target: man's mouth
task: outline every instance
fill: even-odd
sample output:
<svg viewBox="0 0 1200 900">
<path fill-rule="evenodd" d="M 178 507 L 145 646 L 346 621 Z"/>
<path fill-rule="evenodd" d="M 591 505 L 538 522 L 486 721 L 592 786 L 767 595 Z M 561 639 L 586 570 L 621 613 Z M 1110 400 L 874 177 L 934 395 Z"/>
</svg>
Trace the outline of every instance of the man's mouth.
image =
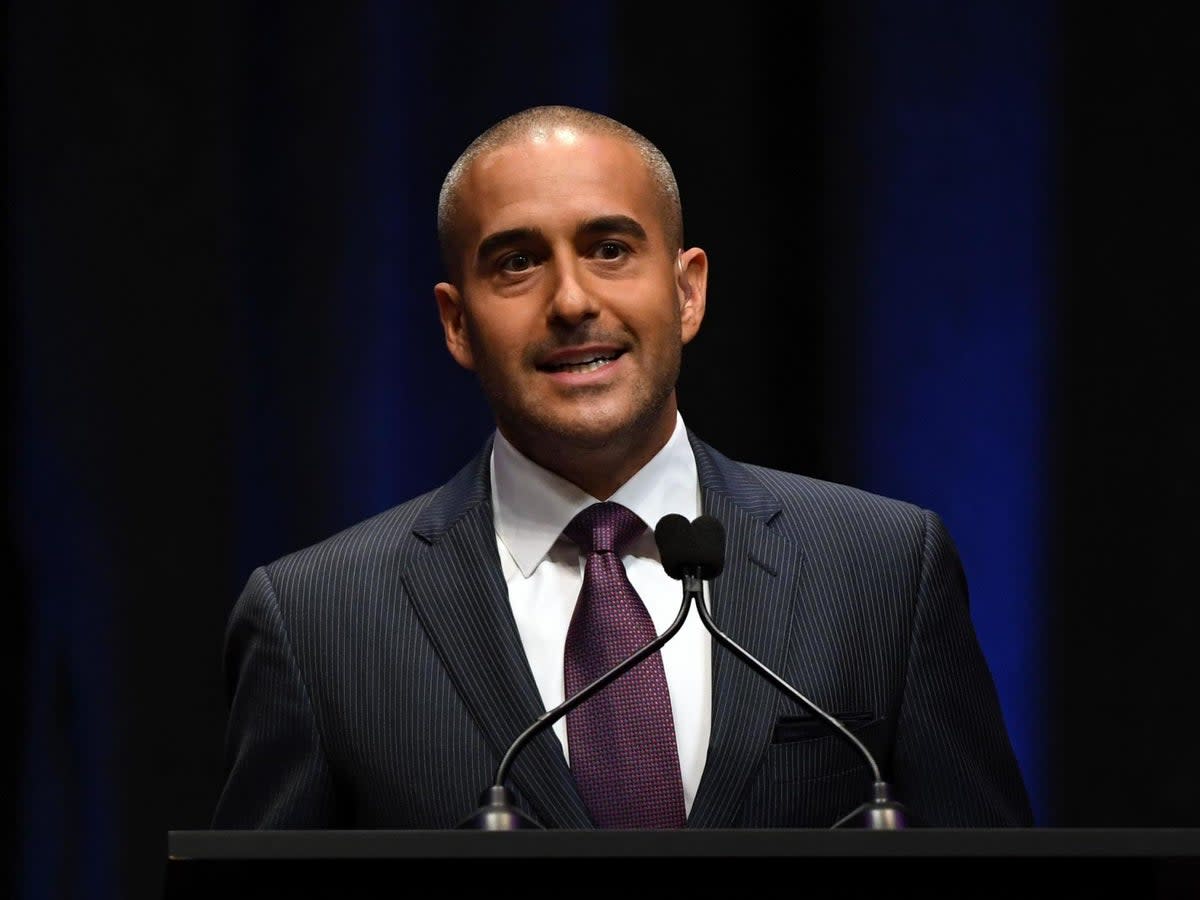
<svg viewBox="0 0 1200 900">
<path fill-rule="evenodd" d="M 594 371 L 616 360 L 623 353 L 617 352 L 611 354 L 594 356 L 585 360 L 543 365 L 539 368 L 549 372 L 585 373 Z"/>
</svg>

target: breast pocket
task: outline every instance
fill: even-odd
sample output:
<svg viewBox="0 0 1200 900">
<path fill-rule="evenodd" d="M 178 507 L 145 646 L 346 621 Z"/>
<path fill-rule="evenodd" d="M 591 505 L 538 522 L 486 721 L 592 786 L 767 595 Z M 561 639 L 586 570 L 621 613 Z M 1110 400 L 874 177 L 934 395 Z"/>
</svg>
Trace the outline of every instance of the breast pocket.
<svg viewBox="0 0 1200 900">
<path fill-rule="evenodd" d="M 784 744 L 830 736 L 837 736 L 834 728 L 824 719 L 812 714 L 779 716 L 772 733 L 772 744 Z M 865 728 L 878 721 L 872 712 L 835 713 L 831 715 L 852 733 Z"/>
<path fill-rule="evenodd" d="M 791 782 L 831 776 L 858 769 L 871 770 L 860 751 L 821 718 L 804 716 L 780 717 L 773 731 L 773 740 L 767 751 L 761 773 L 774 782 Z M 880 762 L 880 749 L 886 721 L 868 712 L 839 713 L 835 716 Z"/>
<path fill-rule="evenodd" d="M 842 736 L 833 733 L 828 723 L 814 717 L 783 717 L 778 722 L 757 774 L 744 796 L 739 821 L 741 827 L 828 827 L 870 797 L 873 774 L 863 755 Z M 890 731 L 888 722 L 869 713 L 850 713 L 837 716 L 875 757 L 880 766 L 884 765 L 883 753 Z"/>
</svg>

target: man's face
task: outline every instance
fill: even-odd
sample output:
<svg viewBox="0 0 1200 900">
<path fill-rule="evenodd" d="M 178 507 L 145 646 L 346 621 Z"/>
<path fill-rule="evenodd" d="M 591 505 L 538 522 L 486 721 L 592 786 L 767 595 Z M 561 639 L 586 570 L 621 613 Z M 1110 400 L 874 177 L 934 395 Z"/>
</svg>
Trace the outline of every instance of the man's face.
<svg viewBox="0 0 1200 900">
<path fill-rule="evenodd" d="M 662 445 L 675 425 L 675 388 L 683 345 L 695 335 L 703 315 L 706 266 L 703 250 L 680 251 L 666 244 L 658 195 L 638 151 L 618 139 L 561 129 L 507 145 L 475 161 L 461 187 L 462 274 L 459 286 L 441 283 L 435 289 L 450 351 L 461 365 L 476 372 L 504 435 L 532 459 L 573 450 L 636 449 L 647 443 Z"/>
</svg>

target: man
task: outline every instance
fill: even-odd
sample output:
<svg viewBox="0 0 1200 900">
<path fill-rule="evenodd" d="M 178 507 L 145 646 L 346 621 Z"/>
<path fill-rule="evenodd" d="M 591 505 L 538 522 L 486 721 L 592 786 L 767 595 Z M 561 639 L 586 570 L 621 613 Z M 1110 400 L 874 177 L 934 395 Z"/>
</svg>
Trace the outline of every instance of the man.
<svg viewBox="0 0 1200 900">
<path fill-rule="evenodd" d="M 445 178 L 437 225 L 449 279 L 434 288 L 449 353 L 479 378 L 498 427 L 479 455 L 445 486 L 254 572 L 232 616 L 226 642 L 231 699 L 227 780 L 213 820 L 216 827 L 452 828 L 472 813 L 510 743 L 534 720 L 670 624 L 680 605 L 681 585 L 664 574 L 651 531 L 667 513 L 716 516 L 728 533 L 725 571 L 706 588 L 713 615 L 723 631 L 807 696 L 839 717 L 875 755 L 896 795 L 919 823 L 942 826 L 1031 824 L 1028 800 L 968 613 L 965 582 L 953 544 L 934 513 L 842 486 L 731 461 L 686 430 L 674 395 L 683 346 L 697 334 L 706 309 L 707 259 L 703 249 L 684 249 L 680 200 L 670 165 L 647 139 L 607 117 L 567 107 L 539 107 L 516 114 L 475 140 Z M 694 612 L 674 640 L 530 743 L 513 763 L 509 784 L 522 808 L 545 827 L 828 827 L 867 798 L 872 773 L 851 745 L 712 641 Z M 624 604 L 617 623 L 604 623 L 608 602 Z"/>
</svg>

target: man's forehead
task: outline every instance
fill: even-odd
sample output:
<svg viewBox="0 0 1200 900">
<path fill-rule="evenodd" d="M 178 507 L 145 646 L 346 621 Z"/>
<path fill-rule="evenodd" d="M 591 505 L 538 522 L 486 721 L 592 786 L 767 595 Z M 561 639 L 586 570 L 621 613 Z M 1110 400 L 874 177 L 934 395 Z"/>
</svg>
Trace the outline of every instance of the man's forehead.
<svg viewBox="0 0 1200 900">
<path fill-rule="evenodd" d="M 579 223 L 602 216 L 623 215 L 640 220 L 648 229 L 657 225 L 657 196 L 649 171 L 634 147 L 619 138 L 565 128 L 554 134 L 534 130 L 487 152 L 476 159 L 463 180 L 462 210 L 469 230 L 530 225 L 522 219 L 545 216 L 549 211 L 567 221 Z"/>
</svg>

